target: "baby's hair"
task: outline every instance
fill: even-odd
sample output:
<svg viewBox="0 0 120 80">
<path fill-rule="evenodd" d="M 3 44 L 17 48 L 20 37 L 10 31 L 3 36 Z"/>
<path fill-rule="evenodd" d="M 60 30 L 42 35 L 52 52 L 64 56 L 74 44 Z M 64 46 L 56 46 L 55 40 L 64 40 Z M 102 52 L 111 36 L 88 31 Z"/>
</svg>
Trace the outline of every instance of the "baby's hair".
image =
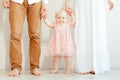
<svg viewBox="0 0 120 80">
<path fill-rule="evenodd" d="M 60 9 L 56 11 L 55 16 L 55 17 L 61 12 L 65 13 L 67 16 L 67 13 L 65 9 L 64 8 L 60 8 Z"/>
</svg>

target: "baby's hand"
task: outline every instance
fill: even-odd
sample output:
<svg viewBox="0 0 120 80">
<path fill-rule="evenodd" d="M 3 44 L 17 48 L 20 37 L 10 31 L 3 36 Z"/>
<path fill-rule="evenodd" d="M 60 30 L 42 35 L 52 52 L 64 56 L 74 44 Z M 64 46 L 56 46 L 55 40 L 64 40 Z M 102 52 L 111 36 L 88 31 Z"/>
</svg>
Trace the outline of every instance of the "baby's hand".
<svg viewBox="0 0 120 80">
<path fill-rule="evenodd" d="M 7 9 L 11 8 L 10 7 L 10 1 L 8 0 L 4 0 L 3 3 L 3 7 Z"/>
<path fill-rule="evenodd" d="M 41 16 L 43 20 L 46 20 L 47 18 L 47 16 Z"/>
</svg>

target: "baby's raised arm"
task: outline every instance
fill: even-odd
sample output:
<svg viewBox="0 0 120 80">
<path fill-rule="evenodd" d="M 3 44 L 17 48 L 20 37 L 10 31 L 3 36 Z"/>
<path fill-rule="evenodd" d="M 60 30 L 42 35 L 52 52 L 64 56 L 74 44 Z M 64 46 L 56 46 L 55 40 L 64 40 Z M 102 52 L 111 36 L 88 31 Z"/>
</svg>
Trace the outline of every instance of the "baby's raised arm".
<svg viewBox="0 0 120 80">
<path fill-rule="evenodd" d="M 67 13 L 71 16 L 71 20 L 70 23 L 69 23 L 72 28 L 74 26 L 76 21 L 75 16 L 72 10 L 73 9 L 70 9 L 70 13 Z"/>
<path fill-rule="evenodd" d="M 43 19 L 46 25 L 51 28 L 54 28 L 55 24 L 50 23 L 48 19 L 46 18 Z"/>
</svg>

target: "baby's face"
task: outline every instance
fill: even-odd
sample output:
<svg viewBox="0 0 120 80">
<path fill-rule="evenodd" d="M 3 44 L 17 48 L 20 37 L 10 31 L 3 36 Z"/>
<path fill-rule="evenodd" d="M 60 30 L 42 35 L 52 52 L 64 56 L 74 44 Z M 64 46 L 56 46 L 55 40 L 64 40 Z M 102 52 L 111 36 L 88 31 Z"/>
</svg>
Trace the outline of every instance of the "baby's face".
<svg viewBox="0 0 120 80">
<path fill-rule="evenodd" d="M 66 14 L 63 12 L 61 12 L 57 14 L 56 17 L 56 21 L 59 25 L 60 24 L 66 23 Z"/>
</svg>

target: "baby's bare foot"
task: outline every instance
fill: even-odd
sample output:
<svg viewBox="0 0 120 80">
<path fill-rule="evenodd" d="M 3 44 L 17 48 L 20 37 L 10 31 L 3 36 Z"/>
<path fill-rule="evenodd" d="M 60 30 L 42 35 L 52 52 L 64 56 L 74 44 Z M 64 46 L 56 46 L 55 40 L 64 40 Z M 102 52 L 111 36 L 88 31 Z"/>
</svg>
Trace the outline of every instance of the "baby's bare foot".
<svg viewBox="0 0 120 80">
<path fill-rule="evenodd" d="M 66 74 L 70 74 L 70 71 L 66 71 Z"/>
<path fill-rule="evenodd" d="M 13 77 L 17 77 L 20 73 L 21 72 L 17 69 L 13 69 L 8 75 L 8 76 Z"/>
<path fill-rule="evenodd" d="M 33 75 L 37 76 L 41 76 L 40 72 L 38 68 L 34 68 L 32 72 Z"/>
<path fill-rule="evenodd" d="M 58 73 L 58 70 L 53 70 L 49 72 L 53 74 Z"/>
</svg>

